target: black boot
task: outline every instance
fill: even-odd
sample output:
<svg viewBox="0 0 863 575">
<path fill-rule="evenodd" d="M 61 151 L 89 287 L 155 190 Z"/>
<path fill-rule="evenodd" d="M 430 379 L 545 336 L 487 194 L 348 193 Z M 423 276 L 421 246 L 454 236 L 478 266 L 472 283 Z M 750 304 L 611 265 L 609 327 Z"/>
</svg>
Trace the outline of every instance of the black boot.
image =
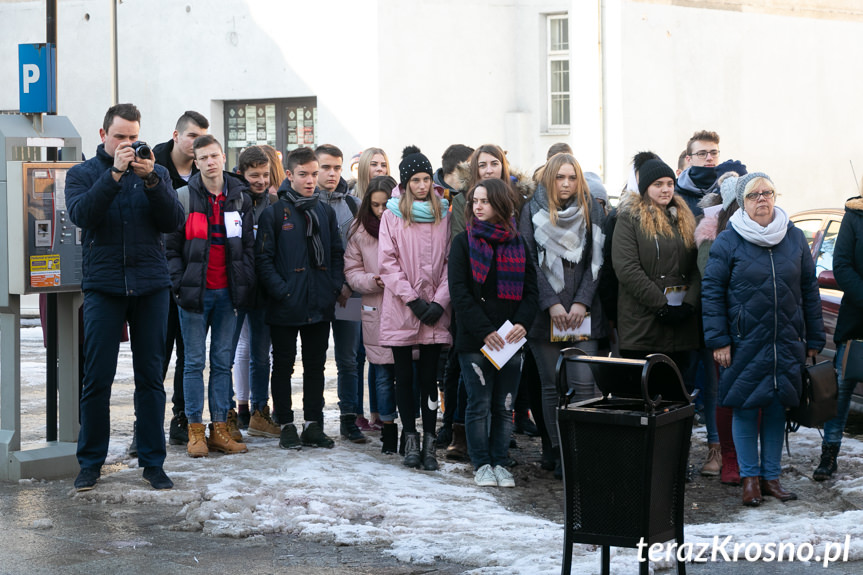
<svg viewBox="0 0 863 575">
<path fill-rule="evenodd" d="M 421 460 L 419 440 L 419 433 L 415 431 L 413 432 L 404 432 L 403 435 L 405 439 L 405 455 L 403 463 L 406 466 L 413 468 L 419 468 L 421 464 Z"/>
<path fill-rule="evenodd" d="M 445 422 L 437 431 L 436 446 L 441 448 L 445 448 L 449 446 L 452 440 L 452 424 L 448 424 Z"/>
<path fill-rule="evenodd" d="M 517 434 L 523 434 L 530 437 L 535 437 L 540 434 L 536 424 L 531 419 L 528 411 L 517 411 L 515 414 L 514 421 L 513 432 Z"/>
<path fill-rule="evenodd" d="M 435 457 L 435 439 L 434 434 L 426 432 L 423 435 L 421 458 L 424 470 L 433 471 L 438 470 L 438 463 Z"/>
<path fill-rule="evenodd" d="M 187 445 L 189 441 L 188 432 L 188 421 L 184 412 L 181 412 L 174 415 L 170 421 L 169 432 L 169 443 L 172 445 Z"/>
<path fill-rule="evenodd" d="M 351 442 L 358 443 L 366 443 L 368 439 L 359 429 L 356 423 L 356 414 L 342 414 L 340 417 L 340 434 Z"/>
<path fill-rule="evenodd" d="M 816 481 L 830 480 L 837 469 L 837 458 L 840 446 L 837 444 L 822 444 L 822 450 L 820 462 L 814 472 L 813 477 Z"/>
<path fill-rule="evenodd" d="M 398 442 L 398 432 L 397 425 L 391 422 L 389 423 L 384 423 L 381 434 L 382 444 L 381 452 L 385 454 L 395 454 L 398 448 L 397 444 Z"/>
</svg>

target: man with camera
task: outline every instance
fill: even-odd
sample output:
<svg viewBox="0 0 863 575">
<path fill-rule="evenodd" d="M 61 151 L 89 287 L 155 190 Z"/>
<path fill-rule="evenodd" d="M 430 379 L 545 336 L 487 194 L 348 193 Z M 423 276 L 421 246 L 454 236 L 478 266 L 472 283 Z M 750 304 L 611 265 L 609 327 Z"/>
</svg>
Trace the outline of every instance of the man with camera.
<svg viewBox="0 0 863 575">
<path fill-rule="evenodd" d="M 171 185 L 167 170 L 154 164 L 152 150 L 144 143 L 138 141 L 141 114 L 133 104 L 118 104 L 107 110 L 100 133 L 101 141 L 95 157 L 69 170 L 66 181 L 66 201 L 71 221 L 82 229 L 84 313 L 84 372 L 77 457 L 81 470 L 75 481 L 76 490 L 84 491 L 94 488 L 107 455 L 110 432 L 110 398 L 124 322 L 128 322 L 133 350 L 136 423 L 139 465 L 144 469 L 142 477 L 156 489 L 169 489 L 174 485 L 162 469 L 166 453 L 164 430 L 165 395 L 162 378 L 170 282 L 161 234 L 172 232 L 183 222 L 183 210 Z"/>
</svg>

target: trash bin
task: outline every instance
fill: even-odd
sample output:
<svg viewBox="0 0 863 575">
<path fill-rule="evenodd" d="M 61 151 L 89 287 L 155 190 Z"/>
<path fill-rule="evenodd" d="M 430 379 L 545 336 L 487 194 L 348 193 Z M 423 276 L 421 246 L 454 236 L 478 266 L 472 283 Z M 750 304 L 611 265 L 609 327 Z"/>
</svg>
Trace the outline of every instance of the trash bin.
<svg viewBox="0 0 863 575">
<path fill-rule="evenodd" d="M 565 497 L 565 536 L 562 574 L 570 574 L 573 543 L 602 545 L 602 575 L 609 574 L 610 546 L 636 548 L 641 541 L 649 545 L 675 539 L 679 547 L 683 542 L 684 487 L 694 410 L 692 399 L 684 387 L 680 373 L 672 360 L 662 354 L 653 354 L 642 360 L 587 356 L 575 347 L 561 350 L 557 366 L 557 389 L 562 390 L 558 418 Z M 574 361 L 589 364 L 603 397 L 569 404 L 566 381 L 566 366 Z M 649 572 L 649 561 L 639 564 L 642 575 Z M 678 561 L 678 575 L 685 575 L 685 563 Z"/>
</svg>

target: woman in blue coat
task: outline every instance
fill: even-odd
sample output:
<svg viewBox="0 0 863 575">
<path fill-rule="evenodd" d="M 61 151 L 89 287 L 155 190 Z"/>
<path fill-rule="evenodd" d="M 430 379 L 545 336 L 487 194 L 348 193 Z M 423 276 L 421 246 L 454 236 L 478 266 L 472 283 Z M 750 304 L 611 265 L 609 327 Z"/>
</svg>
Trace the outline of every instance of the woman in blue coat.
<svg viewBox="0 0 863 575">
<path fill-rule="evenodd" d="M 712 247 L 702 283 L 702 303 L 706 346 L 714 350 L 714 359 L 720 365 L 719 398 L 721 405 L 733 408 L 733 434 L 743 486 L 743 505 L 754 506 L 761 504 L 763 493 L 785 501 L 796 499 L 796 495 L 784 489 L 779 481 L 786 408 L 798 405 L 801 388 L 802 369 L 807 356 L 814 358 L 826 343 L 813 260 L 803 233 L 791 224 L 786 213 L 775 205 L 775 187 L 767 174 L 755 172 L 738 178 L 735 187 L 736 199 L 741 208 L 731 217 L 728 228 L 718 236 Z"/>
</svg>

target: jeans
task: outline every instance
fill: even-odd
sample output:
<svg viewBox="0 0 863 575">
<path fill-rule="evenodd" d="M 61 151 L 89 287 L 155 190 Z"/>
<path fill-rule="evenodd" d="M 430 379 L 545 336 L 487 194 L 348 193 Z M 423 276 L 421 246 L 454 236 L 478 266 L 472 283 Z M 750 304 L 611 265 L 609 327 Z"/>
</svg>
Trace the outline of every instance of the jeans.
<svg viewBox="0 0 863 575">
<path fill-rule="evenodd" d="M 518 390 L 522 358 L 520 352 L 512 357 L 499 371 L 480 353 L 458 353 L 468 398 L 465 416 L 465 429 L 469 456 L 476 470 L 487 464 L 505 466 L 508 460 L 508 451 L 512 427 L 514 401 Z"/>
<path fill-rule="evenodd" d="M 545 423 L 553 450 L 558 451 L 559 437 L 557 423 L 557 408 L 559 401 L 559 395 L 556 378 L 556 366 L 561 350 L 568 347 L 575 347 L 584 351 L 589 355 L 596 355 L 598 348 L 598 340 L 591 340 L 576 342 L 552 342 L 536 338 L 529 338 L 528 341 L 534 356 L 539 374 L 542 393 L 542 406 Z M 589 366 L 585 364 L 572 363 L 567 365 L 568 388 L 576 391 L 572 399 L 579 401 L 594 398 L 600 395 Z"/>
<path fill-rule="evenodd" d="M 80 427 L 77 448 L 77 458 L 81 469 L 100 469 L 107 457 L 110 434 L 110 395 L 116 371 L 121 336 L 124 322 L 129 323 L 135 387 L 134 400 L 136 419 L 136 434 L 140 467 L 162 467 L 166 454 L 164 431 L 165 393 L 162 373 L 170 295 L 167 287 L 152 294 L 144 296 L 113 296 L 89 290 L 84 292 L 83 316 L 84 320 L 84 369 L 83 388 L 80 401 Z"/>
<path fill-rule="evenodd" d="M 181 307 L 179 313 L 185 348 L 184 388 L 186 417 L 190 423 L 202 423 L 204 396 L 203 370 L 205 365 L 207 332 L 211 329 L 210 337 L 208 403 L 211 420 L 215 422 L 225 422 L 231 403 L 231 366 L 233 355 L 233 338 L 237 320 L 228 288 L 215 290 L 205 289 L 202 313 L 187 311 Z"/>
<path fill-rule="evenodd" d="M 250 411 L 263 410 L 267 405 L 269 398 L 270 374 L 270 329 L 266 322 L 266 309 L 261 309 L 239 310 L 233 344 L 234 354 L 234 382 L 238 401 L 250 400 Z"/>
<path fill-rule="evenodd" d="M 420 387 L 420 409 L 422 416 L 423 432 L 434 434 L 437 414 L 438 400 L 438 392 L 436 380 L 437 363 L 442 345 L 438 344 L 419 345 L 419 356 L 418 375 Z M 411 346 L 392 347 L 395 364 L 396 391 L 398 410 L 402 417 L 403 430 L 407 432 L 416 432 L 415 412 L 414 371 Z"/>
<path fill-rule="evenodd" d="M 270 325 L 273 348 L 273 370 L 271 383 L 275 416 L 280 424 L 294 423 L 291 392 L 291 382 L 296 356 L 298 334 L 302 341 L 303 387 L 303 399 L 304 421 L 319 421 L 322 417 L 324 401 L 324 370 L 329 340 L 330 322 L 320 322 L 301 326 L 290 326 Z"/>
<path fill-rule="evenodd" d="M 781 472 L 781 459 L 786 417 L 784 405 L 775 397 L 772 404 L 763 408 L 733 408 L 732 433 L 738 461 L 741 477 L 750 477 L 759 476 L 767 480 L 777 479 Z M 759 435 L 761 447 L 759 464 Z M 761 415 L 759 430 L 759 412 Z"/>
<path fill-rule="evenodd" d="M 370 415 L 373 414 L 379 415 L 380 413 L 377 396 L 377 379 L 376 366 L 369 361 L 368 374 L 369 402 L 369 409 Z M 362 381 L 359 386 L 362 388 Z"/>
<path fill-rule="evenodd" d="M 337 369 L 337 388 L 339 400 L 338 404 L 341 414 L 357 414 L 362 412 L 358 411 L 360 379 L 358 375 L 357 364 L 357 352 L 360 340 L 361 322 L 341 320 L 333 320 L 332 324 L 335 358 Z"/>
<path fill-rule="evenodd" d="M 395 381 L 395 368 L 394 364 L 370 364 L 370 374 L 373 370 L 376 378 L 375 385 L 377 397 L 377 407 L 381 420 L 385 422 L 391 422 L 395 420 L 397 416 Z"/>
<path fill-rule="evenodd" d="M 835 445 L 840 446 L 850 407 L 850 400 L 855 387 L 858 382 L 851 380 L 847 380 L 843 378 L 842 361 L 848 342 L 843 342 L 837 348 L 834 363 L 837 374 L 838 391 L 837 414 L 835 418 L 825 422 L 823 430 L 823 445 Z"/>
</svg>

